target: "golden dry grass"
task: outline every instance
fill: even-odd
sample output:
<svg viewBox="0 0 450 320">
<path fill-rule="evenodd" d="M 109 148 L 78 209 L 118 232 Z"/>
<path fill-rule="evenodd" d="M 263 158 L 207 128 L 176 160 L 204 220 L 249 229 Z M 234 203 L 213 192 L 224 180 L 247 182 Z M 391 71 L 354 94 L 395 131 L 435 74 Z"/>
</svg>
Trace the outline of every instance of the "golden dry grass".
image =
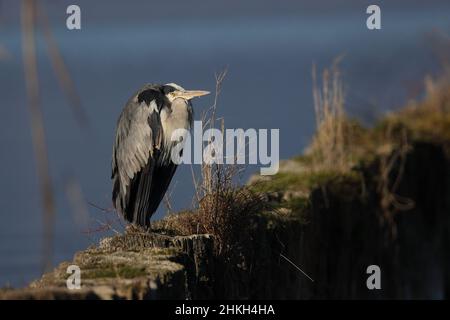
<svg viewBox="0 0 450 320">
<path fill-rule="evenodd" d="M 311 169 L 315 171 L 324 171 L 322 170 L 341 172 L 347 172 L 354 163 L 350 157 L 355 153 L 353 149 L 356 145 L 356 140 L 361 133 L 361 126 L 354 121 L 350 121 L 347 116 L 345 110 L 345 98 L 341 73 L 339 67 L 340 58 L 337 57 L 330 68 L 325 68 L 321 74 L 321 82 L 319 86 L 317 82 L 316 68 L 313 65 L 313 90 L 314 106 L 316 121 L 316 131 L 313 137 L 312 142 L 306 153 L 312 157 L 312 164 Z"/>
</svg>

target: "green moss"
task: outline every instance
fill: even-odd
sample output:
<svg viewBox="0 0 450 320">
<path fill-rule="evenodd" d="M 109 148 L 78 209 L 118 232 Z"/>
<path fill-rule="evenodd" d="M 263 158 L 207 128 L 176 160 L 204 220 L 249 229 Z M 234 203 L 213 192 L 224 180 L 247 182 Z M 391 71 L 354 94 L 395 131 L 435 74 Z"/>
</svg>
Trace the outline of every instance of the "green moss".
<svg viewBox="0 0 450 320">
<path fill-rule="evenodd" d="M 356 177 L 354 173 L 341 173 L 334 171 L 310 171 L 312 172 L 294 173 L 280 173 L 273 176 L 270 180 L 257 182 L 251 187 L 258 192 L 273 192 L 291 190 L 307 191 L 319 186 L 326 184 L 326 183 L 342 176 Z"/>
<path fill-rule="evenodd" d="M 154 255 L 160 255 L 171 256 L 176 255 L 179 253 L 179 249 L 178 249 L 174 247 L 168 247 L 166 248 L 156 248 L 152 249 Z"/>
<path fill-rule="evenodd" d="M 139 268 L 128 266 L 121 268 L 118 271 L 118 273 L 119 277 L 124 278 L 134 278 L 146 275 L 146 271 L 144 267 Z"/>
<path fill-rule="evenodd" d="M 298 197 L 292 199 L 288 201 L 283 202 L 282 205 L 287 208 L 292 210 L 293 212 L 300 213 L 300 214 L 304 212 L 309 209 L 310 205 L 310 201 L 309 198 L 303 197 Z"/>
<path fill-rule="evenodd" d="M 88 269 L 82 272 L 82 277 L 86 279 L 107 278 L 123 278 L 127 279 L 145 276 L 147 273 L 144 267 L 122 266 L 105 265 L 104 267 L 100 268 L 92 269 Z"/>
<path fill-rule="evenodd" d="M 298 155 L 292 158 L 292 159 L 300 164 L 307 166 L 311 166 L 313 164 L 314 158 L 311 154 L 305 154 L 301 155 Z"/>
<path fill-rule="evenodd" d="M 83 271 L 82 272 L 82 278 L 88 279 L 107 278 L 112 278 L 117 276 L 116 272 L 113 269 L 109 268 L 101 268 L 97 269 L 90 269 Z"/>
<path fill-rule="evenodd" d="M 442 112 L 428 108 L 409 108 L 388 116 L 377 122 L 372 131 L 372 136 L 376 141 L 380 142 L 387 139 L 396 142 L 404 138 L 405 132 L 409 140 L 424 141 L 438 143 L 446 143 L 450 142 L 450 113 L 446 112 Z"/>
</svg>

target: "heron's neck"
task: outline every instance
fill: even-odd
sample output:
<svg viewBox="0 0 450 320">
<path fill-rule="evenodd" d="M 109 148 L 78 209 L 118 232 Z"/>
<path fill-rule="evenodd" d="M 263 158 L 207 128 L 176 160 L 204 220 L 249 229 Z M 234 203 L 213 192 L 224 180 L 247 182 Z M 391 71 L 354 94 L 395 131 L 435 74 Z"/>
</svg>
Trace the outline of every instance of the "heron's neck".
<svg viewBox="0 0 450 320">
<path fill-rule="evenodd" d="M 190 130 L 190 121 L 191 117 L 190 113 L 190 109 L 189 103 L 182 99 L 175 99 L 172 103 L 170 108 L 164 108 L 161 112 L 161 123 L 163 128 L 166 144 L 169 144 L 173 132 L 177 129 L 183 129 Z"/>
<path fill-rule="evenodd" d="M 181 128 L 190 130 L 190 122 L 189 124 L 190 116 L 190 108 L 189 104 L 186 100 L 182 99 L 175 99 L 171 105 L 171 111 L 168 117 L 168 122 L 172 127 L 173 129 L 177 129 Z"/>
</svg>

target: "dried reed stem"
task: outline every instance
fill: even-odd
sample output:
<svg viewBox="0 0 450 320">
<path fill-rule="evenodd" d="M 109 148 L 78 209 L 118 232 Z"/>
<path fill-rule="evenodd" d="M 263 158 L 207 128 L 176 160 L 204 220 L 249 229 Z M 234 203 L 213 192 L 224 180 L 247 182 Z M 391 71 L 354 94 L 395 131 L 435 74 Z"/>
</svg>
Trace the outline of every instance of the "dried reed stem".
<svg viewBox="0 0 450 320">
<path fill-rule="evenodd" d="M 313 89 L 314 107 L 316 119 L 316 126 L 317 130 L 313 139 L 312 152 L 315 157 L 314 165 L 314 169 L 321 170 L 328 170 L 345 171 L 348 169 L 349 163 L 347 156 L 348 152 L 344 128 L 346 116 L 344 109 L 344 96 L 341 75 L 338 66 L 340 58 L 337 58 L 330 69 L 325 69 L 322 74 L 322 83 L 320 87 L 317 84 L 316 68 L 313 66 L 312 74 L 313 80 Z"/>
<path fill-rule="evenodd" d="M 39 86 L 34 32 L 35 30 L 36 4 L 34 0 L 23 0 L 21 10 L 22 38 L 22 46 L 26 87 L 29 109 L 32 138 L 36 164 L 36 168 L 41 192 L 44 215 L 43 217 L 44 235 L 42 262 L 43 271 L 49 270 L 52 265 L 53 241 L 53 230 L 55 214 L 54 196 L 52 189 L 52 185 L 49 168 L 43 117 L 40 104 Z"/>
</svg>

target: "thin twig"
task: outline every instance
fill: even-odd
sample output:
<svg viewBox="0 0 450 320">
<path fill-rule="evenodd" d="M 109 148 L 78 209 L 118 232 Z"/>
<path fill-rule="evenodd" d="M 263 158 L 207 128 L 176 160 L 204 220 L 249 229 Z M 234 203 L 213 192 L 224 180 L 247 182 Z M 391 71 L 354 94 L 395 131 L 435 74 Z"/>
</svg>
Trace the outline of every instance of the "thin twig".
<svg viewBox="0 0 450 320">
<path fill-rule="evenodd" d="M 284 255 L 280 253 L 280 256 L 283 258 L 292 265 L 304 275 L 310 280 L 313 282 L 314 282 L 314 280 L 300 268 L 293 262 L 285 256 Z"/>
<path fill-rule="evenodd" d="M 42 262 L 42 267 L 44 271 L 48 271 L 52 265 L 53 241 L 53 232 L 55 213 L 54 197 L 53 193 L 49 167 L 43 117 L 40 105 L 39 84 L 35 43 L 35 30 L 36 4 L 34 0 L 23 0 L 21 10 L 22 36 L 22 48 L 26 86 L 31 124 L 32 139 L 33 143 L 36 164 L 36 168 L 42 197 L 42 201 L 44 214 L 43 218 L 44 232 L 44 238 Z"/>
<path fill-rule="evenodd" d="M 38 17 L 38 21 L 43 31 L 44 39 L 47 45 L 51 64 L 60 85 L 67 98 L 78 123 L 83 128 L 89 128 L 89 122 L 85 111 L 83 108 L 82 103 L 64 60 L 57 44 L 54 38 L 47 15 L 43 7 L 36 6 Z"/>
</svg>

